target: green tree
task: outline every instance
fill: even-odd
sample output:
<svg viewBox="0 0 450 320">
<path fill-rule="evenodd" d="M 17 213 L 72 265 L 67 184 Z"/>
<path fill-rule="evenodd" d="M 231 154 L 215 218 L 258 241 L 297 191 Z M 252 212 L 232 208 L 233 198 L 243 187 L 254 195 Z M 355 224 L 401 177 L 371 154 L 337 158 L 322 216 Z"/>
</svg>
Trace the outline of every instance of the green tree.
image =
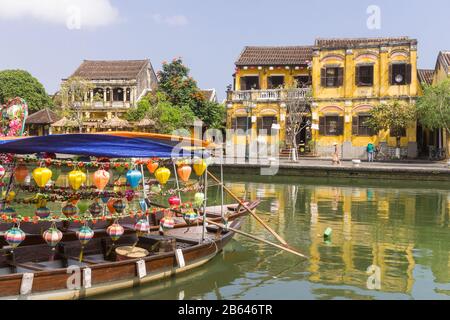
<svg viewBox="0 0 450 320">
<path fill-rule="evenodd" d="M 60 93 L 62 101 L 62 106 L 61 115 L 65 116 L 78 122 L 79 132 L 82 132 L 83 122 L 83 115 L 82 108 L 89 102 L 85 100 L 85 97 L 89 97 L 90 91 L 94 88 L 93 84 L 89 81 L 80 77 L 71 77 L 62 83 Z"/>
<path fill-rule="evenodd" d="M 225 108 L 223 105 L 213 102 L 207 101 L 201 91 L 198 87 L 196 82 L 193 78 L 189 76 L 189 69 L 185 66 L 180 58 L 176 58 L 170 63 L 163 63 L 162 70 L 158 72 L 159 84 L 159 91 L 165 94 L 170 102 L 175 107 L 189 107 L 196 117 L 203 121 L 204 125 L 211 128 L 221 128 L 224 126 L 225 116 Z"/>
<path fill-rule="evenodd" d="M 174 107 L 167 96 L 164 93 L 160 92 L 153 96 L 150 97 L 150 102 L 152 105 L 149 111 L 146 116 L 155 121 L 155 127 L 158 132 L 170 134 L 175 130 L 180 129 L 189 129 L 192 125 L 195 117 L 192 111 L 188 106 Z"/>
<path fill-rule="evenodd" d="M 30 114 L 41 109 L 54 106 L 52 100 L 46 92 L 44 86 L 34 77 L 29 72 L 22 70 L 4 70 L 0 72 L 0 102 L 4 103 L 9 99 L 17 97 L 20 97 L 26 100 Z"/>
<path fill-rule="evenodd" d="M 151 108 L 151 104 L 150 100 L 148 96 L 145 96 L 147 97 L 143 97 L 137 104 L 137 106 L 138 107 L 129 109 L 126 114 L 125 117 L 128 121 L 139 121 L 146 117 L 147 116 Z"/>
<path fill-rule="evenodd" d="M 419 97 L 417 104 L 417 112 L 419 121 L 423 126 L 432 130 L 438 129 L 442 129 L 446 130 L 447 134 L 450 134 L 450 79 L 447 79 L 435 85 L 429 85 L 425 84 L 423 88 L 423 96 Z"/>
<path fill-rule="evenodd" d="M 380 104 L 374 107 L 370 112 L 371 117 L 365 123 L 376 131 L 385 130 L 390 130 L 390 136 L 395 136 L 397 141 L 397 148 L 400 148 L 401 133 L 404 130 L 416 120 L 416 109 L 415 105 L 408 103 L 403 103 L 397 100 L 393 100 L 392 102 Z"/>
</svg>

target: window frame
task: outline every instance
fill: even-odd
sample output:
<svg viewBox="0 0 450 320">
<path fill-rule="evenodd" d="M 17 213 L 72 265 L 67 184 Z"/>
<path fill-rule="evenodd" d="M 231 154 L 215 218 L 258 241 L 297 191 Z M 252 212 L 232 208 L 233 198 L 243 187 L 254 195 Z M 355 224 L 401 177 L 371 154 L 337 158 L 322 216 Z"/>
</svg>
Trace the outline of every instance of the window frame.
<svg viewBox="0 0 450 320">
<path fill-rule="evenodd" d="M 412 64 L 405 61 L 406 62 L 395 62 L 390 64 L 389 67 L 389 81 L 391 86 L 399 86 L 410 85 L 412 82 Z M 399 83 L 395 81 L 395 75 L 402 72 L 395 72 L 395 68 L 400 68 L 398 67 L 403 67 L 403 78 L 402 82 Z"/>
<path fill-rule="evenodd" d="M 267 76 L 267 89 L 269 90 L 273 90 L 282 88 L 285 84 L 286 80 L 286 77 L 283 75 L 271 75 Z M 282 84 L 278 86 L 274 86 L 271 81 L 271 78 L 282 78 Z"/>
<path fill-rule="evenodd" d="M 356 73 L 356 86 L 361 87 L 373 87 L 374 85 L 374 65 L 372 64 L 362 64 L 356 66 L 355 75 Z M 362 76 L 362 70 L 367 68 L 371 68 L 371 72 L 364 76 Z M 363 79 L 366 78 L 365 80 L 370 79 L 370 81 L 364 82 Z"/>
<path fill-rule="evenodd" d="M 272 131 L 272 128 L 273 124 L 278 124 L 278 121 L 277 116 L 262 116 L 257 118 L 257 132 L 259 136 L 260 130 L 261 130 L 267 129 L 266 130 L 267 135 L 271 135 Z M 270 128 L 267 128 L 268 124 L 263 121 L 269 119 L 267 118 L 271 118 L 272 122 L 270 124 Z"/>
<path fill-rule="evenodd" d="M 377 135 L 377 134 L 373 129 L 366 125 L 362 125 L 360 117 L 371 118 L 370 114 L 364 113 L 359 113 L 361 114 L 357 114 L 352 117 L 352 135 L 363 137 L 371 137 Z"/>
<path fill-rule="evenodd" d="M 342 116 L 338 114 L 327 114 L 329 115 L 324 115 L 319 118 L 319 134 L 323 136 L 342 136 L 344 133 L 344 116 Z M 336 133 L 330 133 L 330 126 L 329 122 L 334 120 L 335 122 L 336 120 Z M 331 118 L 335 118 L 336 119 L 331 119 Z"/>
<path fill-rule="evenodd" d="M 251 130 L 252 126 L 251 117 L 249 116 L 236 116 L 231 119 L 231 129 L 235 131 L 236 134 L 243 132 L 243 136 L 247 134 L 247 120 L 243 120 L 244 122 L 244 124 L 240 124 L 238 123 L 238 119 L 248 119 L 248 130 Z M 238 130 L 241 129 L 242 131 Z"/>
<path fill-rule="evenodd" d="M 344 71 L 344 67 L 332 65 L 333 66 L 324 66 L 321 71 L 321 86 L 325 88 L 339 88 L 343 86 Z M 329 72 L 332 70 L 336 71 L 334 75 L 330 75 Z"/>
<path fill-rule="evenodd" d="M 246 75 L 240 77 L 240 89 L 243 91 L 256 90 L 260 90 L 261 88 L 261 80 L 259 75 Z M 253 78 L 257 79 L 257 84 L 256 88 L 249 88 L 248 89 L 246 79 L 249 78 Z M 244 81 L 245 83 L 245 88 L 242 88 L 242 85 Z"/>
</svg>

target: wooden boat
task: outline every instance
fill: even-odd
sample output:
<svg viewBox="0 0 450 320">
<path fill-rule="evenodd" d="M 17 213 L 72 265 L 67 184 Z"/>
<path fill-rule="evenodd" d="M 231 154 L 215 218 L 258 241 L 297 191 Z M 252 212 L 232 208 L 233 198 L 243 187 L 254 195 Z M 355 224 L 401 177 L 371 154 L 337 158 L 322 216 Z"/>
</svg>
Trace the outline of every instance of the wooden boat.
<svg viewBox="0 0 450 320">
<path fill-rule="evenodd" d="M 110 250 L 112 244 L 109 237 L 98 237 L 90 241 L 84 249 L 84 256 L 83 261 L 79 262 L 78 257 L 81 249 L 79 241 L 64 241 L 59 244 L 55 253 L 47 244 L 40 244 L 18 247 L 11 254 L 9 249 L 2 249 L 0 257 L 0 299 L 78 299 L 144 284 L 159 279 L 166 278 L 200 266 L 213 259 L 233 237 L 234 232 L 211 227 L 207 227 L 206 237 L 207 241 L 201 242 L 202 232 L 202 226 L 192 226 L 170 230 L 162 237 L 156 233 L 151 233 L 145 236 L 140 237 L 136 247 L 143 248 L 151 252 L 147 257 L 116 261 L 115 252 Z M 136 241 L 136 235 L 129 234 L 122 236 L 115 246 L 132 246 Z M 166 252 L 153 249 L 164 239 L 170 239 L 175 249 Z M 237 228 L 241 226 L 243 217 L 239 217 L 230 223 L 230 227 Z M 79 277 L 79 288 L 76 279 L 77 273 Z"/>
</svg>

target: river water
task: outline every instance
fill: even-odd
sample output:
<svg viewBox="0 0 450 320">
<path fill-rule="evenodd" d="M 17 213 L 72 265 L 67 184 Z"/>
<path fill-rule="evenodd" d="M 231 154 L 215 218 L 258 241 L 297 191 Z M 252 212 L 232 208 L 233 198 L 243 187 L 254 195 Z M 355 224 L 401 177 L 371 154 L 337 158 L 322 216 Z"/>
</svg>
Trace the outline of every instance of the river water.
<svg viewBox="0 0 450 320">
<path fill-rule="evenodd" d="M 302 259 L 274 248 L 237 235 L 221 254 L 204 266 L 172 278 L 152 283 L 146 286 L 97 297 L 97 299 L 450 299 L 450 188 L 448 184 L 412 182 L 337 180 L 279 177 L 227 176 L 227 186 L 242 198 L 263 200 L 257 212 L 271 227 L 297 249 L 307 255 L 309 259 Z M 244 231 L 272 240 L 272 236 L 252 218 L 247 217 L 243 227 Z M 220 192 L 218 188 L 211 188 L 208 195 L 209 204 L 220 203 Z M 325 240 L 323 233 L 328 228 L 332 229 L 331 237 Z M 234 202 L 227 197 L 227 203 Z"/>
</svg>

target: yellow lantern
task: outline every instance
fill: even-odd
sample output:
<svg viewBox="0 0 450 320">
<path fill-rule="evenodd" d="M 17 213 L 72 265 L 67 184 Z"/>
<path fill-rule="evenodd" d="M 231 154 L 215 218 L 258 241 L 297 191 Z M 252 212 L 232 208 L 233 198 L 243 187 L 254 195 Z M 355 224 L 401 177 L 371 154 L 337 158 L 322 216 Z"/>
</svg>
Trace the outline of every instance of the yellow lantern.
<svg viewBox="0 0 450 320">
<path fill-rule="evenodd" d="M 201 159 L 198 159 L 194 161 L 193 168 L 197 176 L 202 176 L 205 171 L 207 167 L 207 164 L 205 160 Z"/>
<path fill-rule="evenodd" d="M 13 191 L 9 191 L 8 196 L 6 199 L 7 202 L 10 202 L 14 200 L 16 193 Z M 3 191 L 2 193 L 2 197 L 5 198 L 6 196 L 6 191 Z"/>
<path fill-rule="evenodd" d="M 33 178 L 38 186 L 42 188 L 45 187 L 45 186 L 51 178 L 52 176 L 52 171 L 49 169 L 44 167 L 40 167 L 33 170 L 32 174 Z"/>
<path fill-rule="evenodd" d="M 169 179 L 171 174 L 170 170 L 164 167 L 160 167 L 162 168 L 158 168 L 155 172 L 155 176 L 157 180 L 161 185 L 165 185 Z"/>
<path fill-rule="evenodd" d="M 85 182 L 86 182 L 86 174 L 79 170 L 73 170 L 68 174 L 68 178 L 70 186 L 75 190 L 76 190 L 80 189 L 81 185 Z"/>
</svg>

